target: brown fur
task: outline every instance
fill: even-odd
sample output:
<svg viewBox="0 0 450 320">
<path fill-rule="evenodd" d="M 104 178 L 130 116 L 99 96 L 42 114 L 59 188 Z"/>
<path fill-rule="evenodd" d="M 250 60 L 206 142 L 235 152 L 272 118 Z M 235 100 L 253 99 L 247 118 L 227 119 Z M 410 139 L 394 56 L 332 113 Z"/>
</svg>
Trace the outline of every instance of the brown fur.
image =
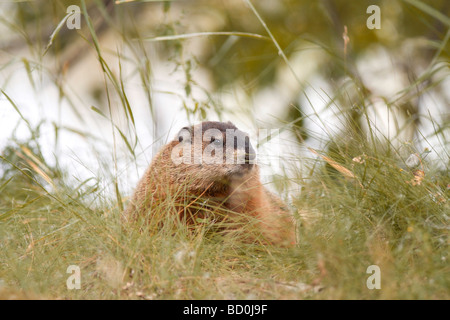
<svg viewBox="0 0 450 320">
<path fill-rule="evenodd" d="M 237 148 L 235 141 L 234 149 L 226 149 L 236 158 L 244 149 L 247 159 L 245 164 L 230 163 L 205 163 L 210 157 L 203 153 L 202 159 L 204 163 L 173 163 L 171 156 L 175 154 L 189 159 L 189 155 L 183 154 L 182 145 L 193 150 L 189 160 L 193 160 L 194 151 L 204 151 L 211 142 L 209 136 L 205 135 L 208 129 L 216 129 L 211 133 L 217 139 L 222 139 L 224 147 L 226 143 L 226 129 L 235 130 L 238 136 L 245 134 L 230 123 L 214 122 L 204 122 L 199 125 L 186 128 L 183 141 L 179 141 L 180 134 L 172 141 L 165 145 L 155 157 L 144 175 L 138 184 L 130 204 L 124 214 L 124 219 L 131 222 L 141 216 L 151 216 L 152 207 L 158 206 L 169 198 L 172 200 L 171 211 L 189 225 L 194 225 L 199 219 L 212 218 L 216 223 L 229 222 L 227 229 L 230 233 L 245 230 L 241 235 L 245 234 L 248 240 L 254 241 L 259 240 L 265 243 L 287 246 L 295 244 L 295 233 L 292 219 L 279 198 L 269 192 L 262 184 L 259 177 L 259 169 L 257 165 L 249 163 L 248 154 L 254 152 L 249 142 Z M 205 137 L 200 144 L 194 145 L 193 140 L 198 136 Z M 253 226 L 250 233 L 246 229 L 249 225 Z M 192 141 L 186 141 L 192 137 Z"/>
</svg>

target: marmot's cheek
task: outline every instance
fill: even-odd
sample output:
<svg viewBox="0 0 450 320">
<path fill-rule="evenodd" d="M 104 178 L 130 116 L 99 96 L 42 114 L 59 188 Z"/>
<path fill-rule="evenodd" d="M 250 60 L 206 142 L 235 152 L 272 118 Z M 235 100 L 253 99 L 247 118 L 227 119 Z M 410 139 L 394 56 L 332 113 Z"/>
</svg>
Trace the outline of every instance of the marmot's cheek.
<svg viewBox="0 0 450 320">
<path fill-rule="evenodd" d="M 234 152 L 234 158 L 235 162 L 234 163 L 239 165 L 241 164 L 245 164 L 246 162 L 246 154 L 245 150 L 241 149 L 236 149 Z"/>
</svg>

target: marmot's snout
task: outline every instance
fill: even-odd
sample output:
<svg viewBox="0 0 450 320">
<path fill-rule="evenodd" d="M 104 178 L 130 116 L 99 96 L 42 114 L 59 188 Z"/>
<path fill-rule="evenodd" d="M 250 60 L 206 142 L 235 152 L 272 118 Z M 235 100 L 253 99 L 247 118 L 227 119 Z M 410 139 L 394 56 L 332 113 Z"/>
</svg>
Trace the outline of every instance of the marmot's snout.
<svg viewBox="0 0 450 320">
<path fill-rule="evenodd" d="M 256 159 L 256 153 L 251 144 L 248 134 L 237 129 L 234 138 L 234 144 L 233 146 L 236 151 L 243 153 L 244 158 L 246 164 L 253 164 Z"/>
<path fill-rule="evenodd" d="M 245 154 L 245 164 L 251 165 L 252 167 L 256 160 L 256 153 L 252 146 L 248 137 L 247 135 L 245 138 L 245 144 L 244 148 Z"/>
<path fill-rule="evenodd" d="M 241 170 L 244 174 L 249 172 L 250 171 L 255 167 L 256 159 L 256 154 L 250 143 L 249 142 L 248 147 L 246 144 L 246 147 L 244 151 L 245 152 L 244 159 L 244 163 L 242 164 L 240 164 Z"/>
<path fill-rule="evenodd" d="M 233 161 L 232 168 L 228 172 L 229 175 L 236 176 L 242 176 L 247 174 L 255 167 L 256 161 L 256 152 L 251 143 L 248 134 L 240 130 L 236 129 L 231 137 L 227 137 L 234 140 L 234 143 L 231 145 L 225 141 L 224 146 L 230 148 L 231 146 L 234 150 L 227 150 L 226 154 L 233 154 Z"/>
</svg>

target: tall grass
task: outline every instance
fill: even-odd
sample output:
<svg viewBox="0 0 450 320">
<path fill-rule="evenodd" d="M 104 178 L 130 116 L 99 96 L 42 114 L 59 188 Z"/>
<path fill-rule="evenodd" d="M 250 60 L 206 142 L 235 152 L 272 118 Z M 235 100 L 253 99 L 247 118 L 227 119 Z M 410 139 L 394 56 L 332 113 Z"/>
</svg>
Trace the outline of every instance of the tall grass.
<svg viewBox="0 0 450 320">
<path fill-rule="evenodd" d="M 449 299 L 450 286 L 448 246 L 449 199 L 448 123 L 435 127 L 432 136 L 439 137 L 440 149 L 445 151 L 439 164 L 429 161 L 424 150 L 417 150 L 411 145 L 398 146 L 379 134 L 368 113 L 367 90 L 350 68 L 346 70 L 349 80 L 357 89 L 357 117 L 346 109 L 340 110 L 350 124 L 342 136 L 329 135 L 325 150 L 314 150 L 306 157 L 297 153 L 284 156 L 294 164 L 303 163 L 303 168 L 293 166 L 294 177 L 283 177 L 287 184 L 302 185 L 302 192 L 290 192 L 293 214 L 296 219 L 299 242 L 295 248 L 279 248 L 258 243 L 245 243 L 234 237 L 222 237 L 210 231 L 207 222 L 193 232 L 183 224 L 169 219 L 167 211 L 169 204 L 153 207 L 152 215 L 167 220 L 162 229 L 139 221 L 135 228 L 124 228 L 120 216 L 128 200 L 118 181 L 126 170 L 120 167 L 121 150 L 118 146 L 123 145 L 131 167 L 144 149 L 137 131 L 135 110 L 129 99 L 126 75 L 122 70 L 122 61 L 134 60 L 142 89 L 147 95 L 149 112 L 156 118 L 152 100 L 151 61 L 145 46 L 149 42 L 167 42 L 174 46 L 176 60 L 186 74 L 185 111 L 191 119 L 201 119 L 222 111 L 211 93 L 205 92 L 213 108 L 195 100 L 191 87 L 204 90 L 191 78 L 190 59 L 183 55 L 183 40 L 199 36 L 227 36 L 248 37 L 271 43 L 293 74 L 295 70 L 260 12 L 248 0 L 249 14 L 255 15 L 267 34 L 208 32 L 193 34 L 174 34 L 169 23 L 165 35 L 148 39 L 139 33 L 139 25 L 128 26 L 135 36 L 132 40 L 124 30 L 116 30 L 132 56 L 127 56 L 118 49 L 114 54 L 120 73 L 111 65 L 110 52 L 103 48 L 85 1 L 80 2 L 87 28 L 80 32 L 91 51 L 95 53 L 102 73 L 105 104 L 101 107 L 91 106 L 90 113 L 108 121 L 112 136 L 110 160 L 104 176 L 96 175 L 81 182 L 71 178 L 71 169 L 46 159 L 41 149 L 40 125 L 34 126 L 7 92 L 2 90 L 2 95 L 17 112 L 29 131 L 29 139 L 21 140 L 12 135 L 8 146 L 1 152 L 0 205 L 0 299 L 19 298 L 82 299 Z M 303 132 L 302 121 L 313 116 L 325 125 L 309 100 L 315 114 L 301 115 L 281 128 L 294 134 Z M 366 285 L 370 265 L 379 265 L 381 272 L 381 290 L 370 290 Z M 69 290 L 66 282 L 70 275 L 66 270 L 72 264 L 81 268 L 81 289 Z M 447 19 L 419 1 L 408 1 L 424 12 L 445 23 Z M 96 0 L 95 5 L 111 29 L 116 27 L 103 3 Z M 353 99 L 348 91 L 339 89 L 332 101 Z M 87 131 L 76 133 L 94 144 L 101 143 Z M 56 79 L 55 84 L 61 93 L 61 100 L 67 99 L 64 86 Z M 411 165 L 404 155 L 417 154 L 418 163 Z M 45 68 L 27 68 L 30 79 Z M 418 87 L 413 83 L 403 94 L 414 92 Z M 26 28 L 18 24 L 13 27 L 26 35 Z M 430 80 L 433 68 L 421 81 Z M 55 125 L 55 132 L 69 129 Z M 335 63 L 343 64 L 343 58 L 335 57 Z M 437 46 L 444 51 L 445 42 Z M 156 119 L 153 133 L 157 132 Z"/>
</svg>

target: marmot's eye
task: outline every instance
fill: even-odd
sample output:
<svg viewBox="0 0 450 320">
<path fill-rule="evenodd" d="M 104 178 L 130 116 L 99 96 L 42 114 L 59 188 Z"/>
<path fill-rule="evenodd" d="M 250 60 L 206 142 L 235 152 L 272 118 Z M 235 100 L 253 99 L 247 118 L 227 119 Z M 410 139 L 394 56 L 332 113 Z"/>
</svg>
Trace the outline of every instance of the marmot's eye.
<svg viewBox="0 0 450 320">
<path fill-rule="evenodd" d="M 213 137 L 211 137 L 211 142 L 215 144 L 221 144 L 222 143 L 220 139 Z"/>
<path fill-rule="evenodd" d="M 183 140 L 183 136 L 179 136 L 178 140 L 180 141 L 178 142 L 182 142 Z"/>
</svg>

